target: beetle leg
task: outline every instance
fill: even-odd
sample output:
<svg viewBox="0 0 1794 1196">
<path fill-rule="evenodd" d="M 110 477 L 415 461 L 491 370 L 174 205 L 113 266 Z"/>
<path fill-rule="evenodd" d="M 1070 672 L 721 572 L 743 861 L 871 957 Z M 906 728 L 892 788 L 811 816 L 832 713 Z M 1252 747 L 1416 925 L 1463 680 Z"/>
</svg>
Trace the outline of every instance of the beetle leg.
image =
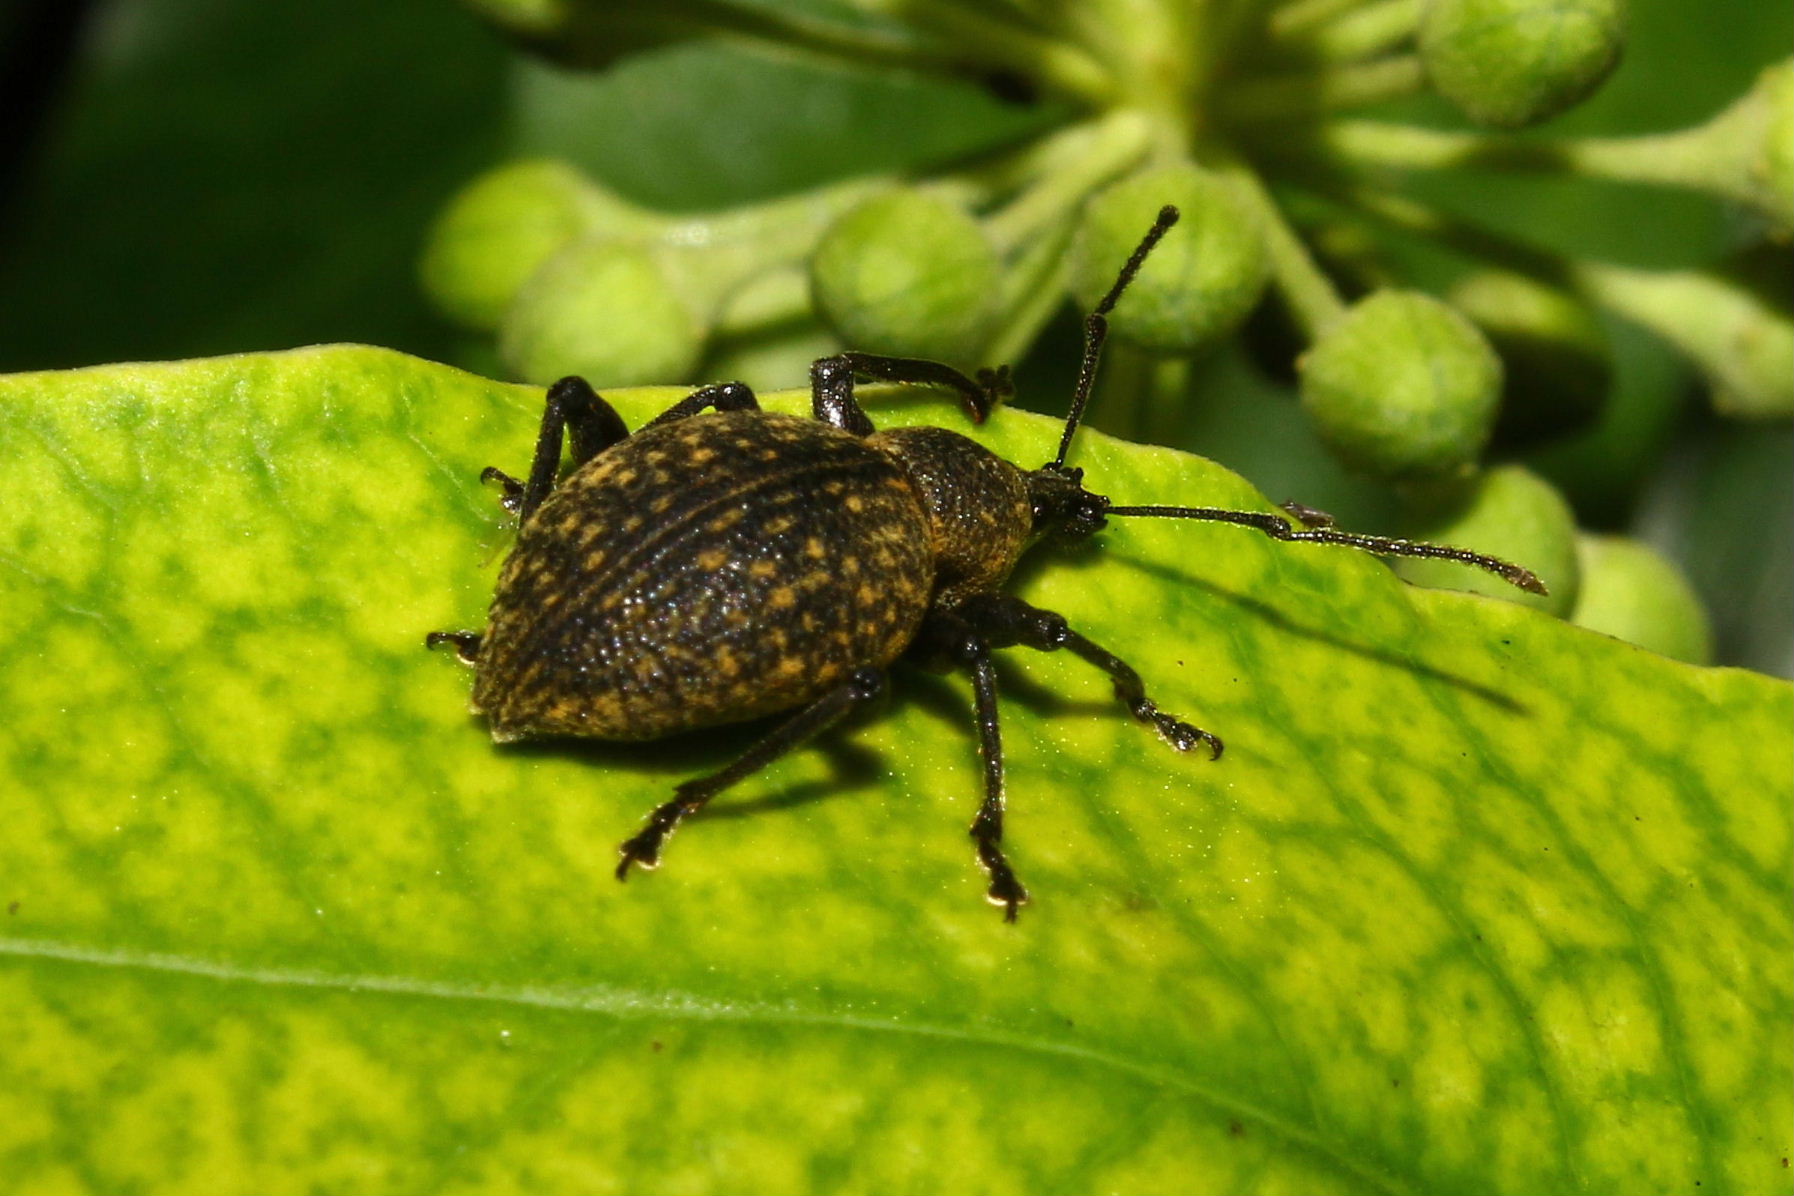
<svg viewBox="0 0 1794 1196">
<path fill-rule="evenodd" d="M 972 674 L 975 714 L 984 779 L 984 796 L 969 830 L 980 861 L 991 881 L 986 895 L 992 903 L 1004 907 L 1006 921 L 1015 921 L 1018 907 L 1028 901 L 1027 889 L 1018 881 L 1001 848 L 1005 809 L 1004 769 L 995 674 L 990 643 L 959 615 L 958 608 L 932 610 L 905 657 L 923 668 L 944 672 L 963 666 Z"/>
<path fill-rule="evenodd" d="M 598 453 L 629 436 L 627 429 L 617 412 L 581 378 L 569 375 L 549 388 L 531 468 L 517 507 L 520 522 L 526 522 L 552 489 L 559 471 L 564 430 L 570 434 L 575 465 L 583 464 Z"/>
<path fill-rule="evenodd" d="M 884 674 L 878 669 L 866 668 L 855 671 L 846 682 L 826 694 L 766 735 L 730 764 L 713 774 L 677 785 L 674 798 L 652 811 L 643 830 L 620 846 L 622 857 L 614 873 L 619 880 L 625 880 L 632 863 L 650 869 L 657 866 L 664 841 L 684 819 L 700 810 L 714 796 L 805 743 L 884 692 Z"/>
<path fill-rule="evenodd" d="M 1014 596 L 998 593 L 975 595 L 954 608 L 955 612 L 994 647 L 1021 645 L 1044 651 L 1065 649 L 1106 672 L 1113 681 L 1115 694 L 1135 718 L 1154 727 L 1173 746 L 1183 752 L 1205 743 L 1211 752 L 1211 758 L 1218 759 L 1224 747 L 1219 737 L 1160 710 L 1147 696 L 1139 674 L 1118 657 L 1070 628 L 1062 615 L 1035 607 Z"/>
<path fill-rule="evenodd" d="M 969 417 L 976 423 L 983 423 L 996 403 L 1013 392 L 1008 367 L 980 371 L 976 381 L 950 366 L 934 361 L 846 352 L 816 361 L 811 366 L 813 412 L 816 419 L 860 436 L 869 435 L 876 429 L 854 396 L 855 378 L 939 386 L 958 391 Z"/>
<path fill-rule="evenodd" d="M 1027 889 L 1018 881 L 1001 848 L 1005 809 L 1004 774 L 995 674 L 988 643 L 974 636 L 967 643 L 984 775 L 984 795 L 969 832 L 975 844 L 980 862 L 990 877 L 987 900 L 1005 908 L 1005 922 L 1016 921 L 1018 907 L 1028 901 Z"/>
<path fill-rule="evenodd" d="M 516 513 L 521 504 L 524 488 L 522 483 L 495 467 L 488 466 L 481 472 L 479 480 L 483 485 L 497 480 L 502 487 L 501 505 L 508 511 Z"/>
<path fill-rule="evenodd" d="M 704 386 L 672 406 L 644 426 L 644 429 L 686 419 L 710 407 L 719 412 L 746 410 L 760 410 L 757 398 L 749 387 L 739 381 Z"/>
<path fill-rule="evenodd" d="M 463 664 L 475 665 L 483 637 L 480 633 L 464 631 L 459 632 L 435 631 L 427 634 L 425 638 L 426 649 L 433 649 L 444 642 L 454 646 L 458 658 Z"/>
</svg>

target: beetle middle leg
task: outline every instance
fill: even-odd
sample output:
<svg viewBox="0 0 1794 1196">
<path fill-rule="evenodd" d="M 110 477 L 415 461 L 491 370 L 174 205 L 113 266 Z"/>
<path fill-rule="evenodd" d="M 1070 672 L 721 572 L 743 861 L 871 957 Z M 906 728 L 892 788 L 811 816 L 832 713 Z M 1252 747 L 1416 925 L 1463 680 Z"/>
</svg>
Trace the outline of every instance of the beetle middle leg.
<svg viewBox="0 0 1794 1196">
<path fill-rule="evenodd" d="M 1137 719 L 1154 727 L 1171 745 L 1183 752 L 1202 744 L 1206 744 L 1216 760 L 1224 749 L 1220 738 L 1159 709 L 1147 695 L 1140 675 L 1120 658 L 1070 628 L 1063 615 L 1037 608 L 1017 597 L 999 593 L 974 595 L 957 606 L 954 611 L 994 647 L 1024 646 L 1044 651 L 1067 650 L 1110 675 L 1116 696 Z"/>
<path fill-rule="evenodd" d="M 739 758 L 716 773 L 677 785 L 674 798 L 653 810 L 643 830 L 620 846 L 622 858 L 614 872 L 619 880 L 624 880 L 632 863 L 651 869 L 657 866 L 664 842 L 685 818 L 701 810 L 714 796 L 812 739 L 884 692 L 884 674 L 876 668 L 857 669 L 844 683 L 819 698 L 750 747 Z"/>
<path fill-rule="evenodd" d="M 1018 908 L 1030 899 L 1002 851 L 1005 810 L 1004 766 L 999 719 L 995 670 L 991 654 L 992 645 L 959 615 L 958 608 L 936 609 L 929 614 L 909 651 L 909 659 L 926 668 L 943 672 L 962 667 L 968 669 L 973 683 L 974 707 L 983 772 L 983 797 L 969 829 L 980 863 L 990 878 L 987 899 L 1005 909 L 1005 921 L 1015 922 Z"/>
<path fill-rule="evenodd" d="M 816 360 L 811 366 L 812 402 L 815 419 L 860 436 L 869 435 L 876 430 L 853 394 L 857 377 L 875 380 L 941 386 L 958 391 L 968 415 L 976 423 L 983 423 L 997 403 L 1013 391 L 1008 367 L 980 371 L 976 380 L 945 364 L 927 360 L 847 352 Z"/>
<path fill-rule="evenodd" d="M 991 879 L 986 898 L 1005 909 L 1004 920 L 1015 922 L 1019 906 L 1028 902 L 1028 893 L 1016 877 L 1001 847 L 1005 810 L 1004 772 L 995 676 L 989 645 L 975 636 L 967 644 L 968 666 L 972 675 L 976 716 L 984 776 L 984 795 L 970 829 L 980 862 Z"/>
</svg>

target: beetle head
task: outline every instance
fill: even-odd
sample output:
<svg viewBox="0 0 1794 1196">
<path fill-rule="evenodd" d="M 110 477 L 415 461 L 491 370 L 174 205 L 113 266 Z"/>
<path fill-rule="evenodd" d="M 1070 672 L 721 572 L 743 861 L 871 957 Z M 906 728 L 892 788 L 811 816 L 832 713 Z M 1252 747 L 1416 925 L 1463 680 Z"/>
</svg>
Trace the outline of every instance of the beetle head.
<svg viewBox="0 0 1794 1196">
<path fill-rule="evenodd" d="M 1051 461 L 1044 467 L 1024 474 L 1033 516 L 1032 532 L 1034 536 L 1077 539 L 1090 535 L 1106 526 L 1106 514 L 1111 500 L 1082 486 L 1083 470 Z"/>
</svg>

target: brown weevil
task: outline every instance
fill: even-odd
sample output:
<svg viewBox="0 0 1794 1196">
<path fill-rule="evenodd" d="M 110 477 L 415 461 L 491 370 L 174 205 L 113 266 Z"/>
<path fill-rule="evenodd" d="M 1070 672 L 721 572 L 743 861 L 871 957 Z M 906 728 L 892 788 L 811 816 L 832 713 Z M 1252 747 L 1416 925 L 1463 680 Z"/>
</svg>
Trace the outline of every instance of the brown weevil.
<svg viewBox="0 0 1794 1196">
<path fill-rule="evenodd" d="M 471 701 L 498 740 L 567 735 L 634 741 L 790 711 L 789 715 L 720 772 L 682 783 L 622 848 L 616 875 L 657 864 L 667 836 L 717 794 L 821 733 L 882 693 L 887 669 L 901 658 L 934 670 L 969 672 L 983 766 L 983 798 L 969 829 L 994 902 L 1011 921 L 1028 896 L 1003 853 L 1004 785 L 993 650 L 1012 646 L 1069 651 L 1108 675 L 1124 708 L 1182 752 L 1203 745 L 1218 759 L 1220 739 L 1159 709 L 1132 667 L 1049 612 L 1001 590 L 1022 552 L 1041 538 L 1088 537 L 1113 517 L 1165 517 L 1232 522 L 1283 540 L 1346 545 L 1378 554 L 1447 558 L 1488 569 L 1523 589 L 1544 592 L 1529 570 L 1467 550 L 1340 531 L 1321 512 L 1286 503 L 1287 514 L 1175 506 L 1120 506 L 1084 487 L 1081 470 L 1064 463 L 1090 394 L 1110 311 L 1178 213 L 1167 206 L 1085 323 L 1084 353 L 1074 397 L 1054 459 L 1035 470 L 1019 468 L 951 429 L 918 426 L 878 432 L 854 396 L 857 378 L 934 385 L 957 391 L 972 422 L 981 422 L 1010 389 L 1007 370 L 981 371 L 976 380 L 940 363 L 848 352 L 812 364 L 813 420 L 761 411 L 749 387 L 731 382 L 699 389 L 631 435 L 616 412 L 579 377 L 551 386 L 529 475 L 522 484 L 491 468 L 519 522 L 518 538 L 501 572 L 485 632 L 431 632 L 427 645 L 450 643 L 477 672 Z M 566 434 L 576 468 L 556 485 Z"/>
</svg>

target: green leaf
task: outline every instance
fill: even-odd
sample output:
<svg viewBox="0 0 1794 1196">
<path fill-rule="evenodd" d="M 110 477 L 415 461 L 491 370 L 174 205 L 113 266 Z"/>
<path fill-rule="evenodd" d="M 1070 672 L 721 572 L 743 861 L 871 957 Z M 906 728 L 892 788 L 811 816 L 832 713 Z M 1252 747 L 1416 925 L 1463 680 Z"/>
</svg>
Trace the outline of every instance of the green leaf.
<svg viewBox="0 0 1794 1196">
<path fill-rule="evenodd" d="M 1506 602 L 1405 586 L 1376 560 L 1206 524 L 1121 520 L 1082 552 L 1028 563 L 1019 588 L 1138 665 L 1160 701 L 1227 739 L 1220 762 L 1176 753 L 1119 713 L 1104 681 L 1075 660 L 1010 652 L 1002 673 L 1013 861 L 1037 898 L 1013 927 L 988 906 L 965 832 L 979 785 L 966 682 L 904 672 L 890 710 L 748 780 L 680 834 L 660 872 L 616 884 L 614 847 L 675 782 L 728 760 L 752 728 L 658 744 L 494 747 L 466 711 L 467 674 L 420 644 L 425 630 L 478 625 L 508 530 L 479 467 L 522 468 L 535 433 L 540 395 L 377 349 L 338 348 L 0 379 L 0 696 L 0 906 L 0 1172 L 18 1192 L 1503 1192 L 1788 1191 L 1790 1080 L 1790 687 L 1747 672 L 1686 667 Z M 1117 501 L 1258 504 L 1243 482 L 1202 459 L 1088 436 L 1076 458 Z M 1026 465 L 1049 456 L 1055 425 L 1008 411 L 976 435 Z M 879 419 L 961 424 L 945 404 L 879 397 Z M 632 426 L 670 400 L 664 389 L 616 397 Z"/>
</svg>

